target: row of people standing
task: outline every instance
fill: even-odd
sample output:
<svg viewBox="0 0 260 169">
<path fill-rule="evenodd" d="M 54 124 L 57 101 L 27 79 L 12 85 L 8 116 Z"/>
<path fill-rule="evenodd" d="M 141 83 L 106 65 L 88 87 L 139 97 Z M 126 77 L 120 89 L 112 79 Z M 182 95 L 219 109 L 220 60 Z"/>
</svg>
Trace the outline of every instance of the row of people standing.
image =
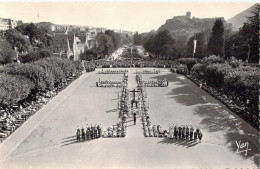
<svg viewBox="0 0 260 169">
<path fill-rule="evenodd" d="M 101 124 L 97 125 L 92 125 L 91 123 L 91 125 L 86 127 L 86 130 L 83 125 L 82 128 L 77 127 L 76 135 L 77 139 L 77 141 L 83 141 L 87 140 L 96 139 L 102 137 L 103 133 L 103 128 Z"/>
<path fill-rule="evenodd" d="M 186 139 L 195 140 L 195 142 L 198 138 L 201 142 L 202 138 L 203 134 L 202 134 L 201 130 L 197 128 L 196 131 L 192 126 L 188 127 L 187 125 L 183 126 L 185 125 L 177 126 L 179 125 L 173 125 L 171 126 L 170 124 L 169 129 L 169 138 L 171 139 L 175 138 L 176 139 Z"/>
</svg>

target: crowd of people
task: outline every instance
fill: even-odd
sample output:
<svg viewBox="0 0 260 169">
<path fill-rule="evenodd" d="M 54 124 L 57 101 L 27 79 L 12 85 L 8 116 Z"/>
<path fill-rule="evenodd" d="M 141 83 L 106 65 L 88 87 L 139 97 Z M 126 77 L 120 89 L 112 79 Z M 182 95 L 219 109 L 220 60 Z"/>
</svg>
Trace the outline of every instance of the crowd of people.
<svg viewBox="0 0 260 169">
<path fill-rule="evenodd" d="M 171 139 L 187 139 L 196 141 L 198 138 L 200 142 L 202 139 L 203 134 L 202 133 L 197 127 L 196 131 L 191 125 L 190 127 L 182 125 L 180 126 L 176 125 L 170 126 L 168 132 L 165 128 L 164 131 L 160 125 L 153 125 L 152 127 L 150 120 L 149 122 L 149 119 L 144 120 L 143 118 L 144 122 L 144 132 L 146 137 L 167 137 Z"/>
<path fill-rule="evenodd" d="M 83 125 L 81 129 L 78 126 L 77 129 L 76 133 L 77 141 L 82 141 L 95 139 L 99 138 L 103 136 L 103 126 L 101 124 L 97 125 L 96 124 L 94 125 L 91 124 L 89 127 L 88 123 L 86 128 L 85 129 Z"/>
<path fill-rule="evenodd" d="M 170 84 L 169 83 L 166 79 L 164 80 L 150 81 L 143 81 L 138 84 L 141 85 L 142 85 L 146 87 L 166 87 Z"/>
<path fill-rule="evenodd" d="M 101 82 L 96 82 L 96 87 L 122 87 L 122 82 L 116 81 L 99 81 Z"/>
<path fill-rule="evenodd" d="M 195 140 L 195 142 L 198 138 L 200 142 L 202 139 L 203 134 L 202 133 L 200 129 L 196 128 L 196 131 L 193 127 L 193 126 L 188 127 L 188 125 L 183 125 L 179 126 L 177 125 L 173 125 L 171 126 L 170 124 L 169 129 L 168 135 L 170 139 L 174 139 L 172 138 L 179 139 L 186 139 Z"/>
<path fill-rule="evenodd" d="M 159 74 L 160 72 L 160 70 L 152 69 L 154 70 L 145 70 L 139 71 L 136 73 L 145 74 Z"/>
<path fill-rule="evenodd" d="M 50 90 L 43 92 L 38 92 L 29 96 L 27 99 L 23 100 L 17 104 L 16 105 L 6 106 L 0 106 L 0 140 L 1 142 L 18 128 L 29 118 L 34 114 L 43 106 L 46 104 L 61 91 L 68 86 L 71 82 L 77 78 L 76 76 L 71 76 L 67 78 L 67 82 L 62 86 L 59 86 L 53 89 L 54 90 Z"/>
<path fill-rule="evenodd" d="M 128 70 L 110 70 L 112 69 L 104 70 L 103 69 L 99 71 L 98 70 L 98 74 L 123 74 L 128 73 Z"/>
<path fill-rule="evenodd" d="M 109 127 L 108 127 L 106 131 L 104 131 L 104 137 L 125 137 L 126 135 L 126 122 L 120 121 L 120 122 L 113 126 Z"/>
<path fill-rule="evenodd" d="M 35 99 L 29 100 L 24 101 L 22 104 L 18 105 L 14 105 L 11 107 L 1 107 L 0 110 L 1 114 L 0 115 L 0 137 L 2 141 L 5 138 L 13 132 L 19 127 L 31 116 L 35 113 L 53 97 L 57 95 L 58 90 L 51 90 L 53 91 L 49 91 L 46 93 L 36 94 Z"/>
<path fill-rule="evenodd" d="M 175 61 L 170 60 L 146 59 L 131 60 L 129 59 L 111 60 L 100 59 L 98 60 L 88 61 L 84 61 L 85 67 L 89 69 L 92 68 L 108 68 L 112 67 L 117 68 L 121 68 L 138 67 L 145 67 L 164 68 L 171 68 L 171 67 L 174 62 Z"/>
</svg>

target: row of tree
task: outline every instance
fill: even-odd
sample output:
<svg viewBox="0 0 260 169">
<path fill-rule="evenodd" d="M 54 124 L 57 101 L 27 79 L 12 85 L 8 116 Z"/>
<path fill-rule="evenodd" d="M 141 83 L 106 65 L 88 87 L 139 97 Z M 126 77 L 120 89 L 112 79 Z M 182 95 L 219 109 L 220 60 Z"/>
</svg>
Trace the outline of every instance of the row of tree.
<svg viewBox="0 0 260 169">
<path fill-rule="evenodd" d="M 258 88 L 259 80 L 259 72 L 258 68 L 254 67 L 247 66 L 243 66 L 242 62 L 234 58 L 230 59 L 228 62 L 218 57 L 212 56 L 213 57 L 206 58 L 202 60 L 198 63 L 192 66 L 191 72 L 191 76 L 195 77 L 201 81 L 206 83 L 207 85 L 212 87 L 223 95 L 225 95 L 229 98 L 240 107 L 247 107 L 240 115 L 247 121 L 249 121 L 252 125 L 256 127 L 258 123 L 259 112 L 258 108 L 259 96 L 259 86 Z"/>
<path fill-rule="evenodd" d="M 178 73 L 186 74 L 190 73 L 189 77 L 195 80 L 199 80 L 201 84 L 207 88 L 209 92 L 215 93 L 217 97 L 222 97 L 223 102 L 234 104 L 238 106 L 239 110 L 234 110 L 234 112 L 250 123 L 253 127 L 258 127 L 258 122 L 259 112 L 258 108 L 259 96 L 259 89 L 258 85 L 259 81 L 259 72 L 258 68 L 249 66 L 244 66 L 242 61 L 238 60 L 233 57 L 227 61 L 222 58 L 213 55 L 213 56 L 202 58 L 204 59 L 188 58 L 181 58 L 175 61 L 174 66 Z"/>
<path fill-rule="evenodd" d="M 53 89 L 59 86 L 64 86 L 67 82 L 67 77 L 75 75 L 83 70 L 81 63 L 72 61 L 67 59 L 63 59 L 54 57 L 50 57 L 46 58 L 33 62 L 24 64 L 19 64 L 15 63 L 9 64 L 2 68 L 0 72 L 0 104 L 5 105 L 15 104 L 20 101 L 27 98 L 31 94 L 35 94 L 41 92 L 45 92 Z"/>
<path fill-rule="evenodd" d="M 81 60 L 85 60 L 100 59 L 105 58 L 112 53 L 118 49 L 121 45 L 130 43 L 131 41 L 130 37 L 127 36 L 129 35 L 125 35 L 117 33 L 111 30 L 108 30 L 103 33 L 101 32 L 97 34 L 96 39 L 96 43 L 93 48 L 85 50 L 85 53 L 81 54 L 80 57 Z"/>
<path fill-rule="evenodd" d="M 148 33 L 139 34 L 135 33 L 133 37 L 134 44 L 139 45 L 143 45 L 146 51 L 153 54 L 157 57 L 172 59 L 182 57 L 188 57 L 203 58 L 212 55 L 216 55 L 226 59 L 233 57 L 246 61 L 253 63 L 257 63 L 259 60 L 259 14 L 260 8 L 258 3 L 255 9 L 251 12 L 252 16 L 247 18 L 249 19 L 240 30 L 236 32 L 232 32 L 231 30 L 225 28 L 224 24 L 222 19 L 216 19 L 215 23 L 211 30 L 204 30 L 195 34 L 194 36 L 190 37 L 186 45 L 181 45 L 176 41 L 177 35 L 170 34 L 168 30 L 161 30 L 158 32 L 152 31 Z M 194 40 L 196 40 L 196 49 L 194 54 Z"/>
<path fill-rule="evenodd" d="M 14 29 L 10 29 L 3 31 L 0 32 L 1 33 L 0 44 L 0 64 L 5 64 L 13 62 L 18 60 L 18 53 L 23 53 L 23 57 L 24 59 L 27 55 L 25 54 L 28 54 L 28 58 L 31 58 L 30 56 L 34 56 L 32 55 L 38 56 L 38 54 L 34 52 L 33 48 L 37 48 L 38 51 L 49 51 L 50 54 L 52 52 L 51 48 L 53 41 L 53 35 L 49 34 L 47 29 L 45 28 L 38 28 L 35 24 L 31 23 L 29 24 L 23 24 L 18 26 Z M 38 57 L 31 60 L 32 61 L 33 61 L 38 58 Z M 27 60 L 26 62 L 28 62 L 28 59 Z"/>
<path fill-rule="evenodd" d="M 191 37 L 188 42 L 187 47 L 187 55 L 192 57 L 194 46 L 194 39 L 197 43 L 195 57 L 202 58 L 211 55 L 216 55 L 226 59 L 230 59 L 232 57 L 245 61 L 253 63 L 257 63 L 259 60 L 259 13 L 260 9 L 259 4 L 255 8 L 252 12 L 251 10 L 252 16 L 247 18 L 248 20 L 239 31 L 235 32 L 231 32 L 231 31 L 224 28 L 223 21 L 219 19 L 217 19 L 211 31 L 208 30 L 200 32 Z"/>
</svg>

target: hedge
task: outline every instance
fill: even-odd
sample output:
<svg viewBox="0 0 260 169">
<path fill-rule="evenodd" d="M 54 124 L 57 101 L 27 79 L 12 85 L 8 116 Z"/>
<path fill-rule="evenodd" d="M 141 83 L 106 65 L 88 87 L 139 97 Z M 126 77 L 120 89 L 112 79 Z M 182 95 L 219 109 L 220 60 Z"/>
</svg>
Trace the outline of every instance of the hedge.
<svg viewBox="0 0 260 169">
<path fill-rule="evenodd" d="M 39 92 L 44 92 L 49 91 L 59 86 L 63 86 L 67 82 L 66 78 L 68 77 L 75 76 L 81 73 L 83 69 L 82 64 L 78 63 L 75 63 L 71 60 L 53 57 L 46 57 L 48 58 L 41 59 L 37 61 L 32 62 L 23 64 L 13 63 L 14 64 L 9 64 L 1 68 L 0 73 L 0 103 L 3 105 L 8 105 L 17 103 L 22 100 L 28 97 L 29 95 L 38 93 Z"/>
</svg>

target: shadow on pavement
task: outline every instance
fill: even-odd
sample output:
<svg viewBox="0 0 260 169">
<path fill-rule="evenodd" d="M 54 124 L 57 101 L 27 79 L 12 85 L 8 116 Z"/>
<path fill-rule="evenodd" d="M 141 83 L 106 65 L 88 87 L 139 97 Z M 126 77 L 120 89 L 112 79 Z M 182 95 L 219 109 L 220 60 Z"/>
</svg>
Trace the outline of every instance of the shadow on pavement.
<svg viewBox="0 0 260 169">
<path fill-rule="evenodd" d="M 178 77 L 178 75 L 174 76 L 173 77 L 172 73 L 170 73 L 166 75 L 162 75 L 151 77 L 153 79 L 160 80 L 164 80 L 165 79 L 169 82 L 179 82 L 183 84 L 184 84 Z"/>
<path fill-rule="evenodd" d="M 106 111 L 106 113 L 117 112 L 119 110 L 117 109 L 114 109 Z"/>
<path fill-rule="evenodd" d="M 206 102 L 198 95 L 192 91 L 192 90 L 189 86 L 185 85 L 186 86 L 175 87 L 177 88 L 172 89 L 170 93 L 167 94 L 169 95 L 173 95 L 173 97 L 176 101 L 178 103 L 182 104 L 186 106 L 192 106 L 198 104 L 202 104 Z"/>
<path fill-rule="evenodd" d="M 95 139 L 83 140 L 77 141 L 76 136 L 72 136 L 68 137 L 61 139 L 65 141 L 60 142 L 63 144 L 60 146 L 64 147 L 62 146 L 67 146 L 72 144 L 81 143 L 82 143 L 90 141 L 97 140 Z M 66 140 L 67 139 L 69 140 Z"/>
<path fill-rule="evenodd" d="M 167 137 L 165 138 L 163 138 L 160 142 L 159 140 L 158 144 L 174 144 L 180 146 L 182 146 L 188 148 L 195 146 L 200 143 L 199 141 L 189 140 L 175 139 L 171 139 Z"/>
<path fill-rule="evenodd" d="M 204 119 L 201 122 L 202 126 L 203 124 L 206 131 L 207 130 L 210 132 L 216 132 L 220 131 L 224 132 L 225 143 L 226 145 L 232 152 L 237 153 L 238 148 L 237 143 L 248 143 L 248 148 L 250 149 L 245 156 L 245 152 L 238 153 L 242 158 L 246 159 L 251 158 L 255 163 L 255 164 L 259 165 L 259 152 L 260 154 L 259 147 L 260 149 L 259 140 L 259 134 L 257 130 L 256 130 L 239 117 L 233 113 L 226 110 L 224 109 L 228 109 L 222 106 L 208 105 L 203 105 L 199 106 L 195 109 L 194 114 L 198 115 Z M 246 148 L 242 148 L 241 151 L 244 149 Z"/>
</svg>

